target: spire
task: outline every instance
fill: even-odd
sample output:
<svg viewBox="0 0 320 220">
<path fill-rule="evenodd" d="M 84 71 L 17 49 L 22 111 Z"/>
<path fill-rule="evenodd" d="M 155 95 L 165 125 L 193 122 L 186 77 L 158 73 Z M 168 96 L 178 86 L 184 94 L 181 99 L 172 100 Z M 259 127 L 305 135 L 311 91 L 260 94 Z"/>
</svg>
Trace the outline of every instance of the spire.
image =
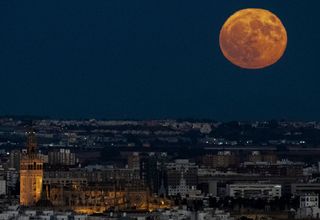
<svg viewBox="0 0 320 220">
<path fill-rule="evenodd" d="M 36 149 L 37 145 L 35 132 L 31 127 L 31 129 L 27 131 L 27 153 L 30 154 L 34 154 L 36 153 Z"/>
</svg>

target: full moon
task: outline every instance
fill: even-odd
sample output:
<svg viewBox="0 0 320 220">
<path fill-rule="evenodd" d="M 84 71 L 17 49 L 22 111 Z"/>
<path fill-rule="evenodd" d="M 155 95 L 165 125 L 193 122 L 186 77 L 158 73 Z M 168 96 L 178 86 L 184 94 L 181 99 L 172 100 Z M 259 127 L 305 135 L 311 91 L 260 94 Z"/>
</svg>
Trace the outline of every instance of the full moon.
<svg viewBox="0 0 320 220">
<path fill-rule="evenodd" d="M 224 24 L 220 32 L 220 47 L 224 56 L 232 63 L 242 68 L 251 69 L 260 69 L 274 64 L 282 57 L 286 49 L 287 43 L 287 33 L 285 28 L 280 19 L 270 11 L 262 9 L 245 9 L 237 12 L 230 16 Z"/>
</svg>

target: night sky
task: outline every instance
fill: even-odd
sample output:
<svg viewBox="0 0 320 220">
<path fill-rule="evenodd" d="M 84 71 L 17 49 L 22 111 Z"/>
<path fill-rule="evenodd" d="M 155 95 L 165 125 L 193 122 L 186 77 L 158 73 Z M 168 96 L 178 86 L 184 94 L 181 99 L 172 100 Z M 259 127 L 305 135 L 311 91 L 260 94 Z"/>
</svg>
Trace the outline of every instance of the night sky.
<svg viewBox="0 0 320 220">
<path fill-rule="evenodd" d="M 36 0 L 30 1 L 0 0 L 0 115 L 34 115 L 64 118 L 149 119 L 172 118 L 207 118 L 219 120 L 260 120 L 279 119 L 302 120 L 320 120 L 320 55 L 319 0 L 205 0 L 96 0 L 92 1 L 76 0 Z M 287 30 L 288 36 L 288 46 L 284 56 L 277 64 L 262 70 L 244 70 L 233 65 L 223 57 L 219 47 L 219 36 L 220 28 L 228 17 L 236 11 L 244 8 L 262 8 L 272 11 L 281 19 Z"/>
</svg>

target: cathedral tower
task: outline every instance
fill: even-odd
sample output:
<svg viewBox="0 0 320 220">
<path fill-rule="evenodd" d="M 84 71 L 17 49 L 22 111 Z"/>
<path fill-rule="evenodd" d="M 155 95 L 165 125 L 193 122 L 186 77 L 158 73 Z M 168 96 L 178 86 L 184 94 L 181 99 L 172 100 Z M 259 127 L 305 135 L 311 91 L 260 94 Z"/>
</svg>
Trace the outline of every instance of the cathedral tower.
<svg viewBox="0 0 320 220">
<path fill-rule="evenodd" d="M 43 173 L 43 159 L 41 155 L 37 153 L 36 148 L 37 147 L 35 131 L 31 130 L 27 132 L 27 153 L 23 154 L 20 161 L 20 205 L 27 206 L 32 206 L 36 204 L 40 200 L 41 196 L 42 189 Z"/>
</svg>

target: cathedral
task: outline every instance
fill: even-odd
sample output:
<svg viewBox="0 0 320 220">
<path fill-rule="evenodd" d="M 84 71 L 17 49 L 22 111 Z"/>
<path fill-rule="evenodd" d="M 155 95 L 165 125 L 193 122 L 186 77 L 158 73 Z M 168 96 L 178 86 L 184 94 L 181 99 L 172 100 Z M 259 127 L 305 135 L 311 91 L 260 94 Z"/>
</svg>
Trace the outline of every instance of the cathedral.
<svg viewBox="0 0 320 220">
<path fill-rule="evenodd" d="M 44 160 L 43 155 L 38 153 L 35 132 L 30 130 L 27 134 L 27 151 L 22 154 L 20 161 L 20 205 L 29 207 L 32 206 L 42 207 L 49 206 L 61 210 L 65 209 L 88 214 L 104 212 L 111 208 L 115 208 L 118 210 L 153 210 L 159 208 L 167 208 L 171 205 L 169 200 L 151 195 L 148 189 L 144 184 L 142 180 L 133 178 L 139 178 L 139 175 L 134 175 L 130 172 L 136 172 L 136 169 L 112 169 L 101 171 L 92 171 L 88 172 L 85 170 L 61 171 L 44 171 Z"/>
</svg>

